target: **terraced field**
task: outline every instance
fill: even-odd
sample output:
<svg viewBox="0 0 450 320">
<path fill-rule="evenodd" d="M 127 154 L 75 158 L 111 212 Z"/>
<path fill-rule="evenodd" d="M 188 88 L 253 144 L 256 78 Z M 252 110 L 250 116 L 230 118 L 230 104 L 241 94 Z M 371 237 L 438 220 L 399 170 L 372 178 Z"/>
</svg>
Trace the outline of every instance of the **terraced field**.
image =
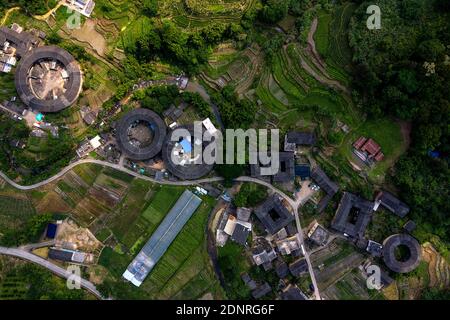
<svg viewBox="0 0 450 320">
<path fill-rule="evenodd" d="M 351 71 L 352 53 L 349 44 L 347 30 L 352 15 L 357 6 L 351 3 L 347 3 L 341 6 L 340 6 L 331 14 L 323 12 L 319 15 L 319 23 L 317 31 L 314 37 L 317 45 L 317 50 L 324 58 L 327 65 L 327 70 L 332 77 L 347 85 L 348 85 L 350 81 L 348 73 Z"/>
<path fill-rule="evenodd" d="M 165 0 L 160 2 L 160 12 L 167 15 L 169 17 L 179 26 L 185 28 L 199 28 L 207 26 L 212 22 L 223 22 L 227 23 L 232 22 L 238 22 L 245 12 L 258 2 L 254 0 L 179 0 Z"/>
<path fill-rule="evenodd" d="M 254 44 L 237 54 L 231 49 L 231 54 L 226 55 L 220 54 L 213 55 L 212 60 L 200 75 L 200 78 L 210 87 L 215 90 L 221 90 L 224 86 L 229 85 L 233 86 L 238 95 L 243 95 L 249 90 L 253 83 L 255 78 L 260 71 L 262 64 L 262 55 L 261 50 L 258 45 Z"/>
<path fill-rule="evenodd" d="M 431 244 L 427 243 L 422 246 L 422 251 L 423 259 L 428 262 L 429 284 L 430 287 L 437 287 L 444 288 L 450 286 L 450 264 L 435 250 Z"/>
<path fill-rule="evenodd" d="M 357 114 L 348 95 L 348 89 L 338 81 L 334 79 L 328 73 L 326 69 L 322 67 L 322 62 L 317 58 L 312 53 L 310 48 L 303 48 L 297 43 L 292 43 L 285 46 L 275 57 L 272 66 L 270 70 L 264 70 L 256 90 L 257 95 L 264 107 L 272 112 L 279 118 L 282 113 L 299 106 L 303 106 L 307 109 L 311 106 L 318 105 L 325 108 L 342 120 L 348 122 L 352 123 L 356 121 Z"/>
</svg>

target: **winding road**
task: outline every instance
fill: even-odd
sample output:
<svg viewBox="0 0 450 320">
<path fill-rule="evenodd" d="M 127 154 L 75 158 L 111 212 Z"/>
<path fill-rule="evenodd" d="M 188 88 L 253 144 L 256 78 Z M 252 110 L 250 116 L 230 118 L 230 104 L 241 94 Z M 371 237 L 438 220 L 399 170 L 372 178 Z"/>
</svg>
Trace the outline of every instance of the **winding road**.
<svg viewBox="0 0 450 320">
<path fill-rule="evenodd" d="M 72 163 L 66 167 L 62 169 L 59 173 L 43 181 L 32 185 L 26 186 L 20 185 L 15 182 L 2 172 L 0 170 L 0 177 L 4 179 L 8 183 L 15 188 L 23 191 L 27 191 L 37 189 L 57 180 L 64 176 L 68 172 L 77 166 L 84 164 L 97 164 L 103 166 L 109 167 L 129 174 L 133 176 L 150 182 L 167 185 L 171 185 L 186 186 L 194 185 L 202 183 L 206 183 L 215 182 L 223 180 L 223 178 L 219 177 L 187 181 L 171 181 L 165 180 L 159 181 L 144 175 L 137 173 L 122 166 L 104 161 L 93 159 L 84 159 Z"/>
<path fill-rule="evenodd" d="M 21 185 L 10 179 L 7 175 L 0 171 L 0 177 L 4 179 L 7 183 L 19 190 L 25 191 L 37 189 L 42 187 L 63 177 L 68 172 L 77 166 L 85 164 L 95 164 L 108 167 L 117 170 L 121 171 L 137 178 L 145 180 L 154 183 L 168 185 L 186 186 L 222 181 L 222 177 L 215 177 L 203 179 L 186 181 L 180 181 L 156 180 L 150 177 L 145 176 L 130 170 L 120 165 L 94 159 L 83 159 L 72 163 L 63 169 L 57 174 L 44 181 L 31 185 L 25 186 Z M 258 179 L 246 176 L 242 176 L 235 179 L 235 181 L 242 182 L 250 182 L 259 184 L 265 186 L 273 192 L 279 195 L 289 203 L 293 210 L 296 222 L 298 232 L 297 236 L 308 265 L 309 272 L 313 286 L 316 300 L 321 300 L 315 276 L 309 255 L 304 245 L 304 236 L 299 217 L 299 207 L 302 205 L 300 200 L 295 201 L 283 192 L 269 183 Z M 58 273 L 54 271 L 56 266 L 45 260 L 23 250 L 11 248 L 9 252 L 18 254 L 18 257 L 24 256 L 24 259 L 37 263 L 58 274 L 64 277 L 64 273 Z M 2 248 L 0 254 L 9 254 L 4 252 L 9 248 Z M 33 261 L 32 257 L 37 257 Z M 87 290 L 93 289 L 86 287 Z M 93 286 L 90 282 L 89 284 Z"/>
<path fill-rule="evenodd" d="M 63 278 L 68 279 L 74 274 L 36 255 L 30 253 L 24 250 L 16 248 L 12 248 L 0 247 L 0 254 L 6 255 L 22 259 L 39 265 L 49 270 L 53 273 Z M 96 288 L 94 284 L 82 278 L 80 285 L 85 289 L 96 296 L 98 299 L 103 299 L 102 295 Z"/>
</svg>

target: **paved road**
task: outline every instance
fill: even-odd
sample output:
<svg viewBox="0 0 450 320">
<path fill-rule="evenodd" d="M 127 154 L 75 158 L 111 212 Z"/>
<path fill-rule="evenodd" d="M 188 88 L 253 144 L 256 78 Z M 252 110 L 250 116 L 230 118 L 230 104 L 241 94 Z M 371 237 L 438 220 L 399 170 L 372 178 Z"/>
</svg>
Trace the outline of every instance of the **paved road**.
<svg viewBox="0 0 450 320">
<path fill-rule="evenodd" d="M 56 240 L 54 239 L 52 240 L 51 240 L 44 242 L 37 243 L 24 245 L 18 248 L 20 249 L 29 252 L 39 248 L 46 247 L 54 246 L 56 244 Z"/>
<path fill-rule="evenodd" d="M 2 172 L 0 170 L 0 176 L 8 183 L 14 187 L 20 190 L 26 191 L 40 188 L 48 184 L 61 178 L 68 172 L 74 168 L 79 165 L 86 164 L 96 164 L 112 168 L 129 174 L 133 176 L 150 182 L 167 185 L 172 185 L 185 186 L 194 185 L 202 183 L 206 183 L 215 182 L 223 180 L 223 178 L 219 177 L 187 181 L 172 181 L 164 180 L 158 181 L 154 179 L 144 175 L 135 172 L 125 168 L 117 164 L 115 164 L 104 161 L 92 159 L 85 159 L 77 161 L 64 168 L 57 174 L 48 179 L 33 185 L 25 186 L 18 184 L 12 180 Z"/>
<path fill-rule="evenodd" d="M 280 190 L 275 187 L 271 184 L 269 183 L 256 178 L 244 176 L 237 178 L 236 181 L 243 182 L 251 182 L 259 184 L 264 186 L 276 193 L 285 199 L 293 209 L 297 206 L 295 201 Z"/>
<path fill-rule="evenodd" d="M 40 257 L 23 250 L 15 248 L 10 248 L 0 247 L 0 254 L 11 256 L 26 260 L 33 263 L 37 264 L 47 269 L 53 273 L 63 278 L 67 279 L 73 274 L 66 270 Z M 100 293 L 96 288 L 94 284 L 84 279 L 81 279 L 81 287 L 82 287 L 90 292 L 100 299 L 104 299 Z"/>
<path fill-rule="evenodd" d="M 221 181 L 224 178 L 218 177 L 188 181 L 168 181 L 166 180 L 158 181 L 154 179 L 137 173 L 117 164 L 113 164 L 108 162 L 92 159 L 84 159 L 75 162 L 66 167 L 54 176 L 46 180 L 30 186 L 23 186 L 18 184 L 7 177 L 4 173 L 0 171 L 0 175 L 7 183 L 20 190 L 31 190 L 39 188 L 59 179 L 72 169 L 79 165 L 91 163 L 109 167 L 129 174 L 135 177 L 158 184 L 185 186 Z M 293 209 L 297 227 L 299 240 L 304 249 L 304 255 L 307 261 L 310 275 L 315 291 L 315 296 L 317 300 L 321 299 L 313 269 L 309 255 L 304 245 L 304 237 L 302 228 L 300 222 L 298 210 L 301 205 L 301 201 L 295 201 L 283 192 L 267 182 L 251 177 L 242 176 L 235 180 L 239 182 L 253 182 L 264 186 L 276 193 L 286 200 Z"/>
</svg>

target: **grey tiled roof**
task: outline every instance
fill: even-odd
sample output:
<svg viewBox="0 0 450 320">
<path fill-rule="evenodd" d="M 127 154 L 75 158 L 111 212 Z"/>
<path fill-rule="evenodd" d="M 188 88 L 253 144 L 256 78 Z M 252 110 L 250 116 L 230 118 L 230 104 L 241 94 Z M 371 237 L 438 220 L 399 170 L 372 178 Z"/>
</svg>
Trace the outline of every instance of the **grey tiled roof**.
<svg viewBox="0 0 450 320">
<path fill-rule="evenodd" d="M 317 210 L 321 212 L 325 209 L 329 202 L 332 198 L 339 190 L 339 186 L 334 182 L 330 180 L 330 179 L 320 167 L 316 167 L 311 173 L 311 177 L 315 182 L 326 194 L 321 200 L 318 205 Z"/>
<path fill-rule="evenodd" d="M 376 200 L 380 201 L 382 206 L 389 210 L 398 216 L 402 218 L 405 217 L 408 213 L 410 209 L 407 205 L 392 194 L 386 191 L 381 191 L 378 196 Z"/>
<path fill-rule="evenodd" d="M 293 276 L 298 277 L 302 274 L 308 271 L 308 266 L 306 260 L 307 259 L 302 258 L 295 261 L 289 265 L 289 269 L 290 271 Z"/>
<path fill-rule="evenodd" d="M 374 205 L 372 202 L 365 200 L 351 193 L 345 192 L 341 200 L 333 220 L 331 224 L 334 229 L 340 232 L 348 234 L 351 238 L 363 238 L 365 230 L 371 219 Z M 358 211 L 354 222 L 350 222 L 349 219 L 353 209 L 354 210 Z"/>
<path fill-rule="evenodd" d="M 297 145 L 314 145 L 316 142 L 316 137 L 314 133 L 312 132 L 288 132 L 287 135 L 286 139 L 288 143 L 294 143 Z"/>
<path fill-rule="evenodd" d="M 419 265 L 421 258 L 421 249 L 420 245 L 416 239 L 411 236 L 407 234 L 396 234 L 391 236 L 384 240 L 383 245 L 383 259 L 387 267 L 393 271 L 399 273 L 404 273 L 409 272 L 413 270 Z M 405 261 L 399 261 L 396 257 L 395 253 L 396 249 L 400 245 L 408 247 L 409 253 L 409 258 Z"/>
<path fill-rule="evenodd" d="M 55 46 L 43 46 L 35 49 L 25 55 L 18 64 L 15 75 L 15 83 L 16 89 L 22 102 L 36 111 L 50 113 L 60 111 L 70 106 L 75 102 L 82 90 L 82 75 L 80 67 L 72 55 L 65 50 Z M 63 65 L 69 76 L 64 93 L 54 100 L 43 100 L 38 98 L 33 92 L 29 84 L 29 71 L 38 61 L 44 59 L 51 59 L 59 62 Z"/>
<path fill-rule="evenodd" d="M 294 217 L 282 203 L 278 196 L 274 195 L 269 198 L 263 203 L 255 209 L 255 213 L 266 229 L 272 234 L 278 232 L 281 228 L 285 227 L 294 220 Z M 278 216 L 277 220 L 271 217 L 271 213 L 272 209 Z"/>
<path fill-rule="evenodd" d="M 161 150 L 166 136 L 166 126 L 160 117 L 154 112 L 148 109 L 141 108 L 135 109 L 127 113 L 121 118 L 116 127 L 117 137 L 117 141 L 120 148 L 125 154 L 129 158 L 133 160 L 146 160 L 151 158 L 158 154 Z M 149 145 L 141 148 L 130 143 L 128 133 L 129 128 L 138 121 L 145 121 L 152 127 L 153 135 L 153 140 Z"/>
</svg>

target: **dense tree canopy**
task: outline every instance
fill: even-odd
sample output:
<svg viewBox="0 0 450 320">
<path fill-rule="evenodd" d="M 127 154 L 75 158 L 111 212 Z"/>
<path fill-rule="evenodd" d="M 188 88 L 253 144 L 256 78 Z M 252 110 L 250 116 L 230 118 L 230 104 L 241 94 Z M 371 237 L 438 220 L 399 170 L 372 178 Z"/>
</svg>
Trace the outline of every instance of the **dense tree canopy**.
<svg viewBox="0 0 450 320">
<path fill-rule="evenodd" d="M 48 11 L 47 0 L 2 0 L 0 3 L 0 11 L 4 9 L 5 9 L 17 6 L 21 7 L 26 12 L 31 15 L 39 14 L 43 14 L 47 12 Z"/>
<path fill-rule="evenodd" d="M 259 14 L 260 18 L 263 22 L 270 23 L 275 23 L 283 19 L 287 15 L 288 9 L 289 1 L 285 0 L 263 0 L 263 6 Z"/>
<path fill-rule="evenodd" d="M 65 280 L 59 278 L 43 268 L 29 263 L 16 265 L 5 273 L 5 278 L 12 277 L 18 279 L 28 287 L 23 297 L 18 296 L 14 298 L 22 298 L 28 300 L 81 300 L 89 298 L 89 295 L 83 290 L 69 290 Z M 0 271 L 3 271 L 1 264 L 0 266 Z"/>
<path fill-rule="evenodd" d="M 219 93 L 215 93 L 212 97 L 213 102 L 217 104 L 219 108 L 224 123 L 227 128 L 247 128 L 253 123 L 254 119 L 254 115 L 256 111 L 256 107 L 252 102 L 247 99 L 240 100 L 235 93 L 233 88 L 231 86 L 227 86 Z"/>
<path fill-rule="evenodd" d="M 411 121 L 413 125 L 412 138 L 412 145 L 408 153 L 398 163 L 393 173 L 392 179 L 399 187 L 402 195 L 411 207 L 413 216 L 424 229 L 450 242 L 450 209 L 448 203 L 449 178 L 448 159 L 449 152 L 450 88 L 450 18 L 445 1 L 413 0 L 396 1 L 382 0 L 378 2 L 382 13 L 382 30 L 368 30 L 362 22 L 367 18 L 366 9 L 370 3 L 366 1 L 360 6 L 352 20 L 349 38 L 354 54 L 355 70 L 354 74 L 355 80 L 354 86 L 363 94 L 361 103 L 370 117 L 378 117 L 384 114 Z M 430 151 L 434 151 L 435 160 L 429 156 Z"/>
<path fill-rule="evenodd" d="M 3 234 L 4 235 L 0 238 L 0 242 L 3 246 L 14 247 L 24 244 L 37 242 L 44 231 L 46 226 L 52 219 L 52 214 L 41 214 L 39 215 L 34 215 L 25 222 L 22 226 L 18 226 L 14 229 L 9 230 Z"/>
<path fill-rule="evenodd" d="M 241 187 L 238 193 L 234 199 L 234 204 L 238 207 L 254 207 L 267 198 L 267 189 L 263 186 L 255 184 L 249 183 L 244 183 Z"/>
<path fill-rule="evenodd" d="M 190 33 L 183 29 L 177 26 L 172 22 L 167 20 L 161 23 L 159 20 L 149 19 L 148 24 L 143 32 L 136 38 L 135 42 L 127 45 L 125 49 L 128 53 L 133 55 L 141 63 L 149 62 L 157 57 L 164 60 L 174 63 L 190 73 L 194 73 L 198 70 L 200 66 L 206 63 L 213 46 L 227 39 L 232 39 L 237 37 L 241 31 L 240 26 L 233 23 L 226 24 L 222 23 L 211 24 L 196 32 Z"/>
</svg>

